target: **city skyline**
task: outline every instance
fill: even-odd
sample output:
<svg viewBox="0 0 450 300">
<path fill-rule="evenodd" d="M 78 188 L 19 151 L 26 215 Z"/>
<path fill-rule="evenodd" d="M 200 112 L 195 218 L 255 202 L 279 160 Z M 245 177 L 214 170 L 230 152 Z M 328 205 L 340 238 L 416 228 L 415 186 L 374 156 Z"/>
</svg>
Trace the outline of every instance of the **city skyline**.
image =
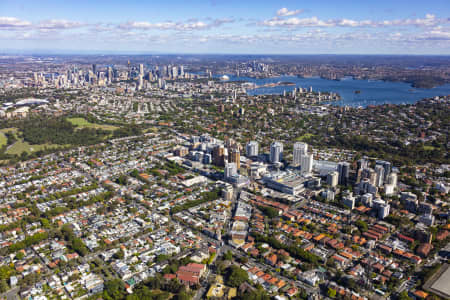
<svg viewBox="0 0 450 300">
<path fill-rule="evenodd" d="M 404 1 L 368 3 L 353 3 L 341 0 L 338 5 L 331 0 L 319 3 L 288 1 L 265 3 L 250 1 L 243 2 L 191 1 L 188 5 L 180 1 L 143 3 L 131 0 L 125 4 L 118 1 L 97 1 L 93 3 L 86 1 L 69 2 L 43 1 L 36 3 L 29 1 L 4 1 L 0 5 L 0 28 L 1 52 L 12 53 L 16 51 L 27 52 L 80 53 L 156 53 L 291 54 L 421 54 L 450 55 L 450 7 L 443 1 L 430 1 L 426 3 L 418 1 Z"/>
</svg>

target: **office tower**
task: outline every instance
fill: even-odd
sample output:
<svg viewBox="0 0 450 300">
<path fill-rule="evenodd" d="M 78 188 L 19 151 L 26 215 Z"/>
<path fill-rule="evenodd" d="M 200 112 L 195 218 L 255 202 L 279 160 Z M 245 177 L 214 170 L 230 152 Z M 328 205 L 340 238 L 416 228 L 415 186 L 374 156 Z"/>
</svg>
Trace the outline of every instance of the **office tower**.
<svg viewBox="0 0 450 300">
<path fill-rule="evenodd" d="M 108 67 L 108 71 L 107 75 L 108 73 L 107 77 L 108 75 L 108 80 L 111 82 L 113 78 L 113 72 L 112 67 Z"/>
<path fill-rule="evenodd" d="M 224 174 L 225 178 L 229 178 L 233 176 L 237 175 L 237 167 L 235 163 L 226 163 L 225 165 Z"/>
<path fill-rule="evenodd" d="M 283 147 L 282 143 L 278 142 L 273 142 L 270 147 L 270 162 L 273 163 L 277 163 L 281 162 L 282 158 Z"/>
<path fill-rule="evenodd" d="M 339 182 L 340 185 L 347 185 L 349 176 L 350 164 L 347 162 L 342 162 L 338 163 Z"/>
<path fill-rule="evenodd" d="M 397 173 L 393 172 L 388 176 L 388 184 L 390 184 L 394 185 L 394 188 L 398 187 L 397 186 Z"/>
<path fill-rule="evenodd" d="M 94 75 L 95 77 L 97 73 L 97 71 L 96 64 L 92 64 L 92 71 Z"/>
<path fill-rule="evenodd" d="M 384 177 L 387 182 L 387 180 L 391 172 L 391 163 L 386 161 L 380 160 L 376 160 L 376 165 L 379 165 L 383 167 L 384 169 Z"/>
<path fill-rule="evenodd" d="M 240 151 L 236 149 L 234 149 L 231 151 L 230 158 L 230 162 L 235 163 L 238 170 L 240 167 Z"/>
<path fill-rule="evenodd" d="M 387 217 L 389 215 L 390 211 L 390 205 L 388 204 L 383 204 L 378 207 L 378 217 L 379 219 L 383 219 Z"/>
<path fill-rule="evenodd" d="M 250 141 L 246 146 L 246 155 L 249 157 L 254 157 L 258 156 L 258 142 L 254 141 Z"/>
<path fill-rule="evenodd" d="M 357 161 L 357 168 L 358 170 L 368 168 L 368 160 L 364 158 L 362 158 Z"/>
<path fill-rule="evenodd" d="M 380 165 L 376 165 L 375 168 L 376 177 L 375 181 L 375 185 L 378 187 L 382 186 L 384 182 L 384 175 L 385 171 L 384 167 Z"/>
<path fill-rule="evenodd" d="M 367 193 L 361 196 L 361 201 L 364 206 L 368 207 L 372 207 L 373 194 L 369 193 Z"/>
<path fill-rule="evenodd" d="M 212 156 L 213 162 L 214 165 L 219 166 L 224 166 L 225 148 L 221 145 L 217 145 L 213 150 Z"/>
<path fill-rule="evenodd" d="M 301 173 L 304 174 L 308 174 L 312 172 L 313 162 L 313 154 L 306 154 L 301 156 Z"/>
<path fill-rule="evenodd" d="M 138 90 L 141 90 L 143 87 L 143 78 L 141 74 L 139 77 L 138 86 Z"/>
<path fill-rule="evenodd" d="M 355 198 L 351 193 L 348 195 L 344 196 L 342 200 L 342 204 L 349 208 L 349 209 L 353 210 L 355 206 Z"/>
<path fill-rule="evenodd" d="M 180 76 L 183 77 L 184 77 L 185 73 L 184 75 L 184 67 L 182 64 L 180 67 Z"/>
<path fill-rule="evenodd" d="M 173 78 L 177 78 L 178 74 L 177 68 L 178 67 L 174 66 L 172 68 L 172 76 Z"/>
<path fill-rule="evenodd" d="M 299 142 L 295 142 L 293 146 L 293 165 L 296 166 L 300 165 L 302 156 L 307 154 L 308 146 L 308 144 Z"/>
<path fill-rule="evenodd" d="M 339 177 L 339 173 L 337 171 L 333 171 L 327 175 L 327 185 L 333 187 L 337 186 Z"/>
<path fill-rule="evenodd" d="M 376 209 L 377 213 L 379 219 L 383 219 L 387 217 L 389 215 L 390 209 L 390 205 L 386 203 L 386 202 L 379 198 L 373 200 L 373 207 Z"/>
<path fill-rule="evenodd" d="M 143 64 L 139 64 L 139 73 L 142 77 L 144 74 L 144 68 Z"/>
</svg>

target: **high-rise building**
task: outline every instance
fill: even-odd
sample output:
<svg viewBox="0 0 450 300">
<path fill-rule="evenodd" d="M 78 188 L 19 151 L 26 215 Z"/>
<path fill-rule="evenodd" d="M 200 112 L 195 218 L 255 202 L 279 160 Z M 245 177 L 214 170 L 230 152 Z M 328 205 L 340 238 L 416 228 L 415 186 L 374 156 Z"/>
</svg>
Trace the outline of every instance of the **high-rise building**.
<svg viewBox="0 0 450 300">
<path fill-rule="evenodd" d="M 397 186 L 397 173 L 393 172 L 391 172 L 391 173 L 388 177 L 388 184 L 392 184 L 394 187 L 395 189 Z"/>
<path fill-rule="evenodd" d="M 229 178 L 234 176 L 237 175 L 237 168 L 236 164 L 232 162 L 233 163 L 226 163 L 225 166 L 224 172 L 225 178 Z"/>
<path fill-rule="evenodd" d="M 254 157 L 258 156 L 258 142 L 254 141 L 250 141 L 246 146 L 246 155 L 249 157 Z"/>
<path fill-rule="evenodd" d="M 277 163 L 281 162 L 282 158 L 283 147 L 282 143 L 278 142 L 273 142 L 270 147 L 270 162 L 273 163 Z"/>
<path fill-rule="evenodd" d="M 229 159 L 229 161 L 236 164 L 237 169 L 241 168 L 240 167 L 240 151 L 237 149 L 233 149 L 231 152 Z"/>
<path fill-rule="evenodd" d="M 213 148 L 212 156 L 213 162 L 214 165 L 219 166 L 224 166 L 224 164 L 225 148 L 221 145 L 217 145 L 217 146 Z"/>
<path fill-rule="evenodd" d="M 172 69 L 172 76 L 173 78 L 177 78 L 178 76 L 178 71 L 176 66 L 173 66 Z"/>
<path fill-rule="evenodd" d="M 313 162 L 313 154 L 306 154 L 301 156 L 301 173 L 304 174 L 308 174 L 312 172 Z"/>
<path fill-rule="evenodd" d="M 384 200 L 378 198 L 374 200 L 373 201 L 373 207 L 376 209 L 377 213 L 379 219 L 383 219 L 387 217 L 389 215 L 390 209 L 390 205 L 385 202 Z"/>
<path fill-rule="evenodd" d="M 96 76 L 97 72 L 96 64 L 92 64 L 92 70 L 95 76 Z"/>
<path fill-rule="evenodd" d="M 348 183 L 349 174 L 350 168 L 350 164 L 347 162 L 342 162 L 338 163 L 339 182 L 340 185 L 347 185 Z"/>
<path fill-rule="evenodd" d="M 327 185 L 333 187 L 337 186 L 339 177 L 339 173 L 337 171 L 333 171 L 327 175 Z"/>
<path fill-rule="evenodd" d="M 376 165 L 379 165 L 383 167 L 384 169 L 384 179 L 387 181 L 391 172 L 391 163 L 386 161 L 380 160 L 376 160 Z"/>
<path fill-rule="evenodd" d="M 293 165 L 296 166 L 300 165 L 301 163 L 301 158 L 302 156 L 307 154 L 308 148 L 308 144 L 300 142 L 296 142 L 293 146 Z"/>
<path fill-rule="evenodd" d="M 378 187 L 382 186 L 384 182 L 384 175 L 385 171 L 384 167 L 380 165 L 376 165 L 375 168 L 376 177 L 375 181 L 375 185 Z"/>
<path fill-rule="evenodd" d="M 342 202 L 342 204 L 349 208 L 349 209 L 353 210 L 355 206 L 356 199 L 355 198 L 352 194 L 350 194 L 343 197 Z"/>
<path fill-rule="evenodd" d="M 144 74 L 144 66 L 145 65 L 141 64 L 139 66 L 139 73 L 142 77 Z"/>
<path fill-rule="evenodd" d="M 185 73 L 184 75 L 184 67 L 182 64 L 180 67 L 180 76 L 183 77 L 184 77 Z"/>
</svg>

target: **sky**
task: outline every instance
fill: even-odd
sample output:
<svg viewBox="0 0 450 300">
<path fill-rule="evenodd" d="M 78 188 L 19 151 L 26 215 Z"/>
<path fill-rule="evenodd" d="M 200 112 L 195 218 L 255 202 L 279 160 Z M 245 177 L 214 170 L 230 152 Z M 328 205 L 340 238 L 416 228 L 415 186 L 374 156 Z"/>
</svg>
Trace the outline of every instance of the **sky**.
<svg viewBox="0 0 450 300">
<path fill-rule="evenodd" d="M 256 0 L 225 1 L 215 0 L 159 0 L 122 1 L 110 0 L 57 0 L 0 0 L 0 51 L 6 52 L 67 53 L 202 53 L 223 54 L 417 54 L 450 55 L 450 0 L 355 0 L 273 1 Z"/>
</svg>

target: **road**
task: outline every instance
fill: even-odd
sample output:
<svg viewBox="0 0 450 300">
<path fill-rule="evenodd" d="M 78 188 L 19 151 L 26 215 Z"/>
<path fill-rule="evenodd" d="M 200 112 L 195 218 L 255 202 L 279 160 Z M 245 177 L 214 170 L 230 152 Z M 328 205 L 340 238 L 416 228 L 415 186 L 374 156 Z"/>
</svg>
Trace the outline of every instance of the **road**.
<svg viewBox="0 0 450 300">
<path fill-rule="evenodd" d="M 19 287 L 15 287 L 6 292 L 2 294 L 0 294 L 0 298 L 2 299 L 13 300 L 20 299 L 19 295 L 18 294 L 20 290 L 20 288 Z"/>
</svg>

